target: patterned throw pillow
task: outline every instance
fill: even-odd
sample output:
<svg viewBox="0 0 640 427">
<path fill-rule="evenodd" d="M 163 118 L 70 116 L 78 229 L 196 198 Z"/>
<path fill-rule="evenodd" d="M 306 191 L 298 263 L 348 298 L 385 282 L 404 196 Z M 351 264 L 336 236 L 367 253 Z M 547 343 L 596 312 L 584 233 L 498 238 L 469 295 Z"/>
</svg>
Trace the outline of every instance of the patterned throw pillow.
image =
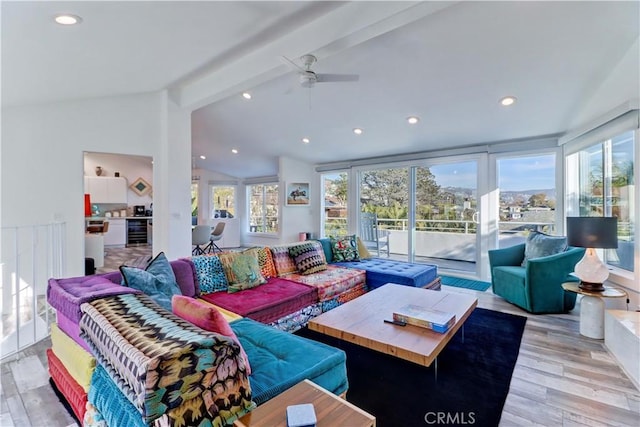
<svg viewBox="0 0 640 427">
<path fill-rule="evenodd" d="M 205 256 L 195 256 L 191 258 L 196 270 L 197 283 L 200 294 L 207 294 L 220 291 L 226 291 L 228 287 L 228 283 L 222 264 L 217 256 L 213 255 L 209 255 Z"/>
<path fill-rule="evenodd" d="M 243 253 L 248 254 L 253 254 L 257 257 L 262 275 L 266 279 L 274 277 L 277 277 L 277 274 L 273 260 L 271 250 L 267 247 L 256 247 L 245 250 Z"/>
<path fill-rule="evenodd" d="M 360 261 L 356 237 L 355 235 L 347 235 L 349 236 L 330 237 L 331 241 L 334 262 L 351 261 Z"/>
<path fill-rule="evenodd" d="M 240 347 L 240 354 L 246 364 L 247 375 L 251 375 L 251 370 L 248 357 L 236 335 L 223 315 L 212 305 L 202 301 L 189 297 L 175 295 L 172 299 L 172 309 L 173 313 L 185 320 L 205 330 L 220 334 L 228 337 L 234 340 Z"/>
<path fill-rule="evenodd" d="M 542 233 L 534 231 L 529 234 L 525 243 L 525 248 L 524 259 L 522 262 L 521 266 L 525 267 L 529 259 L 544 257 L 563 252 L 567 249 L 567 238 L 562 236 L 552 236 Z"/>
<path fill-rule="evenodd" d="M 229 284 L 227 289 L 230 294 L 238 291 L 255 287 L 266 282 L 261 273 L 257 257 L 253 254 L 246 254 L 238 252 L 221 253 L 219 257 L 224 269 Z"/>
<path fill-rule="evenodd" d="M 308 242 L 295 245 L 289 248 L 289 254 L 293 259 L 300 274 L 306 275 L 326 270 L 327 266 L 325 260 L 321 244 L 317 242 Z"/>
<path fill-rule="evenodd" d="M 121 266 L 120 269 L 123 280 L 123 285 L 131 288 L 138 289 L 150 297 L 159 305 L 167 310 L 171 311 L 171 299 L 173 295 L 181 295 L 181 292 L 177 284 L 175 276 L 171 266 L 164 253 L 160 252 L 149 264 L 144 270 L 135 267 Z"/>
</svg>

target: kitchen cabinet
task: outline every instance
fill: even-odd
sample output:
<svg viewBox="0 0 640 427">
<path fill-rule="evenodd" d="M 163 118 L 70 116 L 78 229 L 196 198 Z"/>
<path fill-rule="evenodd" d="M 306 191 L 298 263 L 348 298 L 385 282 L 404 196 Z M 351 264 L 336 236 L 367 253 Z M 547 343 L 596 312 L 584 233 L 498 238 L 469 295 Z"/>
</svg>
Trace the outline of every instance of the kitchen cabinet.
<svg viewBox="0 0 640 427">
<path fill-rule="evenodd" d="M 104 246 L 119 246 L 124 247 L 126 244 L 126 223 L 125 219 L 110 218 L 108 221 L 109 223 L 108 231 L 104 235 Z"/>
<path fill-rule="evenodd" d="M 121 177 L 91 177 L 85 176 L 84 182 L 85 184 L 85 193 L 90 194 L 91 203 L 127 203 L 127 183 L 125 179 Z"/>
</svg>

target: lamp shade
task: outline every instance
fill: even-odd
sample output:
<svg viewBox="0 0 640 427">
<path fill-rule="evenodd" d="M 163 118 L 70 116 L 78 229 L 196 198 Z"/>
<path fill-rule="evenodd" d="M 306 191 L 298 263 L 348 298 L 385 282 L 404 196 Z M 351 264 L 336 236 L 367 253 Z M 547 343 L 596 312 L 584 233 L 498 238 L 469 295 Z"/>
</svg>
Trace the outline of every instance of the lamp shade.
<svg viewBox="0 0 640 427">
<path fill-rule="evenodd" d="M 571 246 L 590 248 L 618 248 L 617 223 L 617 217 L 567 217 L 567 244 Z"/>
</svg>

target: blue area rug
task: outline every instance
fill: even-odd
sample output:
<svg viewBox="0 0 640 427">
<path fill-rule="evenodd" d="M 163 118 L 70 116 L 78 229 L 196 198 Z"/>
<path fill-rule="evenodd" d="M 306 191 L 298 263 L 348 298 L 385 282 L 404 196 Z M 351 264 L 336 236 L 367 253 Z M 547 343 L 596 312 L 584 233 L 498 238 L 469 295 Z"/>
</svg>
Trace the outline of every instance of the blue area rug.
<svg viewBox="0 0 640 427">
<path fill-rule="evenodd" d="M 465 426 L 488 427 L 498 426 L 519 352 L 522 337 L 527 317 L 476 308 L 464 324 L 464 340 L 460 329 L 438 357 L 438 371 L 436 380 L 434 363 L 428 368 L 321 334 L 304 328 L 296 332 L 297 335 L 317 340 L 342 349 L 347 353 L 347 371 L 349 386 L 347 393 L 348 401 L 377 417 L 377 427 Z M 438 416 L 445 419 L 438 422 Z"/>
<path fill-rule="evenodd" d="M 441 275 L 441 284 L 449 286 L 464 288 L 480 291 L 486 291 L 491 285 L 491 283 L 449 276 Z"/>
</svg>

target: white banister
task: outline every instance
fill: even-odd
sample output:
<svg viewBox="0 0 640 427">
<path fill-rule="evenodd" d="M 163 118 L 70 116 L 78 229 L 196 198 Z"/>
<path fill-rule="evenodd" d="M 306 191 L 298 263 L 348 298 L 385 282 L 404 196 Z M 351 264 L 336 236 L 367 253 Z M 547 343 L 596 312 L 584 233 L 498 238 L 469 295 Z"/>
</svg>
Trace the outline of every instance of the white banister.
<svg viewBox="0 0 640 427">
<path fill-rule="evenodd" d="M 5 227 L 0 227 L 0 303 L 2 311 L 0 358 L 4 359 L 49 336 L 49 326 L 53 320 L 52 311 L 46 300 L 47 280 L 52 277 L 64 277 L 65 254 L 66 248 L 64 238 L 66 231 L 66 223 L 51 223 L 51 224 Z"/>
</svg>

